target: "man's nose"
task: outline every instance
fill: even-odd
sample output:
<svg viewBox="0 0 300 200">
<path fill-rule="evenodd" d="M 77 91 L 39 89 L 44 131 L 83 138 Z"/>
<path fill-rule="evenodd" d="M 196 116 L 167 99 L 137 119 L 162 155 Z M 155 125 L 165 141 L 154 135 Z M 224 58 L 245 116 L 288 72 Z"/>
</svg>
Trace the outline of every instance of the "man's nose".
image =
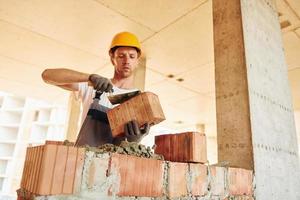
<svg viewBox="0 0 300 200">
<path fill-rule="evenodd" d="M 127 56 L 124 57 L 124 62 L 127 63 L 129 62 L 129 57 Z"/>
</svg>

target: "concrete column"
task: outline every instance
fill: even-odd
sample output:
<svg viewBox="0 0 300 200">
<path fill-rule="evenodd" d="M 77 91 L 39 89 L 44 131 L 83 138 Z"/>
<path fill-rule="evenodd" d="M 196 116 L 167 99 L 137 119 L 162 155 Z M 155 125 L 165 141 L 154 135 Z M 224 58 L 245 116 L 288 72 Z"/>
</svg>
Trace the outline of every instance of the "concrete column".
<svg viewBox="0 0 300 200">
<path fill-rule="evenodd" d="M 67 130 L 66 139 L 72 142 L 75 142 L 78 134 L 79 132 L 81 119 L 81 101 L 78 99 L 76 97 L 74 92 L 70 93 L 70 94 L 68 106 L 68 118 L 69 116 Z"/>
<path fill-rule="evenodd" d="M 255 193 L 256 199 L 262 200 L 271 199 L 300 199 L 300 173 L 298 149 L 291 96 L 290 92 L 281 36 L 281 32 L 274 0 L 213 0 L 214 38 L 216 88 L 218 147 L 218 161 L 229 161 L 231 166 L 254 169 L 256 177 L 256 188 Z"/>
<path fill-rule="evenodd" d="M 146 69 L 146 58 L 142 55 L 139 60 L 139 64 L 135 71 L 134 86 L 139 89 L 143 91 L 145 87 L 145 83 Z"/>
<path fill-rule="evenodd" d="M 220 161 L 229 161 L 231 166 L 241 167 L 249 169 L 253 169 L 253 157 L 251 137 L 251 130 L 249 104 L 247 74 L 243 36 L 242 19 L 240 7 L 240 0 L 233 0 L 227 1 L 213 0 L 214 26 L 214 37 L 215 59 L 215 67 L 217 115 L 218 151 L 218 156 Z"/>
</svg>

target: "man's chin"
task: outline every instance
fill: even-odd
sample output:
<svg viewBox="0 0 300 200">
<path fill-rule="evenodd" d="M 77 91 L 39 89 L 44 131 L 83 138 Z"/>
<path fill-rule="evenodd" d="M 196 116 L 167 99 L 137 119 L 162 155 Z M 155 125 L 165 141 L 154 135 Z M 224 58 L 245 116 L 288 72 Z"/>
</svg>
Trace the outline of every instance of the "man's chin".
<svg viewBox="0 0 300 200">
<path fill-rule="evenodd" d="M 131 72 L 125 72 L 123 73 L 122 74 L 123 79 L 124 78 L 127 78 L 133 75 L 132 74 Z"/>
</svg>

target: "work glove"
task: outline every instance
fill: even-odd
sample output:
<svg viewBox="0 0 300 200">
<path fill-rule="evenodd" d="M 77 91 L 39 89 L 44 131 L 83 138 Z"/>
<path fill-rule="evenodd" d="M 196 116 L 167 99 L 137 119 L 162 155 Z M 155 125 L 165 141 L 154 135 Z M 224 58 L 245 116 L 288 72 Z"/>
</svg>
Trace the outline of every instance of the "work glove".
<svg viewBox="0 0 300 200">
<path fill-rule="evenodd" d="M 125 136 L 118 136 L 114 138 L 113 139 L 112 143 L 115 145 L 120 145 L 122 141 L 126 140 L 129 142 L 137 142 L 139 143 L 142 139 L 145 136 L 149 133 L 150 127 L 149 123 L 143 124 L 145 125 L 141 128 L 139 128 L 138 123 L 134 120 L 135 121 L 131 121 L 125 124 L 124 127 Z"/>
<path fill-rule="evenodd" d="M 124 125 L 124 130 L 125 136 L 129 142 L 140 142 L 144 136 L 146 136 L 149 132 L 150 128 L 150 124 L 148 123 L 144 124 L 142 128 L 139 128 L 137 121 L 134 120 L 129 122 Z"/>
<path fill-rule="evenodd" d="M 97 74 L 92 74 L 89 76 L 89 80 L 92 84 L 94 89 L 101 92 L 112 92 L 113 85 L 112 85 L 111 81 L 107 78 L 101 76 Z"/>
</svg>

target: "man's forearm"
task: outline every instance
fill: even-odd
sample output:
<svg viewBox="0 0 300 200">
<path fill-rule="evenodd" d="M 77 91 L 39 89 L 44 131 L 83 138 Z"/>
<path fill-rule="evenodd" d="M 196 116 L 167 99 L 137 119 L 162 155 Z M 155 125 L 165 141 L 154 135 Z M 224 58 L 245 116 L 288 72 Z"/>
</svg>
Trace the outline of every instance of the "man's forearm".
<svg viewBox="0 0 300 200">
<path fill-rule="evenodd" d="M 88 82 L 89 80 L 89 76 L 90 74 L 80 72 L 69 69 L 63 68 L 56 68 L 54 69 L 47 69 L 43 71 L 42 76 L 43 80 L 48 83 L 55 85 L 62 85 L 74 83 L 84 82 Z"/>
</svg>

